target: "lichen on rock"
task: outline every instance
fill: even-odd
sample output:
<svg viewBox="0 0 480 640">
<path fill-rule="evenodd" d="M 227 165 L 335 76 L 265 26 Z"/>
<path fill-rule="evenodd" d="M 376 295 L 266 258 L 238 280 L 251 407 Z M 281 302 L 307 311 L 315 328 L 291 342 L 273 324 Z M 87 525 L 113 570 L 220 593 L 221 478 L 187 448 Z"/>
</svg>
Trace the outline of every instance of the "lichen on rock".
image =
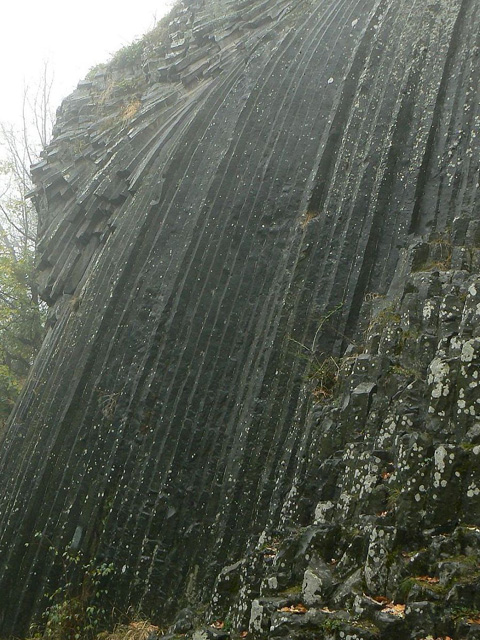
<svg viewBox="0 0 480 640">
<path fill-rule="evenodd" d="M 30 623 L 40 622 L 54 592 L 78 598 L 85 577 L 79 569 L 65 570 L 61 554 L 79 553 L 88 567 L 113 567 L 105 579 L 110 602 L 122 610 L 140 610 L 156 624 L 173 624 L 167 636 L 218 638 L 378 639 L 473 638 L 478 631 L 480 534 L 480 386 L 480 230 L 476 200 L 478 187 L 478 62 L 479 0 L 416 2 L 409 0 L 182 0 L 153 34 L 121 51 L 109 64 L 93 70 L 59 109 L 53 141 L 33 171 L 40 222 L 38 265 L 41 292 L 50 309 L 46 339 L 0 446 L 0 635 L 26 636 Z"/>
</svg>

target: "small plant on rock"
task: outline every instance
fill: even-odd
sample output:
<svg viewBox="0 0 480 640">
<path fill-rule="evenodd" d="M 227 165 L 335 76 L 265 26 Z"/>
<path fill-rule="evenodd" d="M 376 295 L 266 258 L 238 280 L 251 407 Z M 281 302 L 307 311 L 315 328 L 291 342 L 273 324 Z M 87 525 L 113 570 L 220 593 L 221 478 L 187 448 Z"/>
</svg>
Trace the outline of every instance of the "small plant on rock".
<svg viewBox="0 0 480 640">
<path fill-rule="evenodd" d="M 114 572 L 113 564 L 107 563 L 96 565 L 91 561 L 84 563 L 81 554 L 71 555 L 67 553 L 68 561 L 78 565 L 81 572 L 80 586 L 76 587 L 73 582 L 67 581 L 51 594 L 50 598 L 51 602 L 44 615 L 46 622 L 44 637 L 54 640 L 76 640 L 95 636 L 106 621 L 108 616 L 106 601 L 108 597 L 108 590 L 105 585 L 105 578 Z"/>
<path fill-rule="evenodd" d="M 45 626 L 43 637 L 50 640 L 76 640 L 94 637 L 101 629 L 102 625 L 106 624 L 108 617 L 108 579 L 114 574 L 114 564 L 105 562 L 98 565 L 94 560 L 87 560 L 80 551 L 73 551 L 68 548 L 63 551 L 58 550 L 54 545 L 49 543 L 48 549 L 53 555 L 54 561 L 61 563 L 62 570 L 60 586 L 48 596 L 49 604 L 43 615 Z M 42 541 L 46 538 L 39 532 L 35 537 Z"/>
<path fill-rule="evenodd" d="M 122 118 L 124 122 L 130 121 L 137 113 L 141 107 L 141 103 L 139 99 L 135 98 L 130 102 L 126 105 L 122 111 Z"/>
<path fill-rule="evenodd" d="M 341 368 L 340 360 L 332 356 L 322 356 L 318 357 L 314 357 L 308 377 L 316 384 L 312 393 L 316 401 L 323 401 L 331 397 L 338 381 Z"/>
<path fill-rule="evenodd" d="M 321 625 L 324 630 L 328 632 L 334 632 L 338 631 L 342 628 L 345 623 L 345 622 L 337 618 L 329 618 L 323 621 L 322 621 Z"/>
<path fill-rule="evenodd" d="M 144 44 L 142 40 L 137 40 L 123 47 L 116 52 L 112 58 L 112 64 L 120 68 L 124 68 L 130 65 L 136 64 L 140 62 L 142 53 L 144 48 Z"/>
</svg>

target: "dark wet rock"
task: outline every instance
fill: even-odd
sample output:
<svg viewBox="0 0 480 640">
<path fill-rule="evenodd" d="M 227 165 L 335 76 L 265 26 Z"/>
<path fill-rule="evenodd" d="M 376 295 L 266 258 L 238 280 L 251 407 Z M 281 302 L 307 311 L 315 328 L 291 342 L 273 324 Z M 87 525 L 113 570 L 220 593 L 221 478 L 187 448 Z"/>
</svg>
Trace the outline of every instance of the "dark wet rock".
<svg viewBox="0 0 480 640">
<path fill-rule="evenodd" d="M 175 634 L 182 634 L 186 633 L 190 631 L 194 628 L 195 624 L 195 615 L 191 608 L 185 608 L 178 612 L 172 625 L 170 631 Z"/>
<path fill-rule="evenodd" d="M 203 627 L 195 631 L 192 636 L 193 640 L 227 640 L 230 638 L 230 634 L 228 632 L 210 627 Z"/>
<path fill-rule="evenodd" d="M 446 631 L 441 621 L 441 615 L 439 615 L 439 606 L 434 603 L 427 601 L 419 601 L 415 602 L 409 602 L 405 610 L 405 622 L 408 627 L 413 628 L 418 634 L 422 633 L 426 636 L 433 633 L 435 638 L 442 634 L 446 635 Z"/>
<path fill-rule="evenodd" d="M 309 568 L 305 571 L 302 584 L 302 601 L 308 606 L 325 603 L 328 601 L 328 597 L 334 589 L 333 577 L 331 568 L 325 562 L 320 559 L 315 559 L 315 561 L 310 561 Z"/>
<path fill-rule="evenodd" d="M 401 617 L 381 611 L 374 614 L 373 619 L 380 631 L 381 636 L 393 640 L 401 640 L 406 637 L 407 631 L 406 621 Z"/>
<path fill-rule="evenodd" d="M 159 30 L 90 75 L 60 107 L 53 141 L 33 171 L 40 222 L 38 257 L 41 294 L 50 307 L 47 338 L 2 440 L 0 463 L 0 635 L 26 635 L 31 621 L 42 620 L 46 596 L 66 583 L 60 554 L 72 548 L 95 566 L 113 565 L 108 595 L 120 609 L 137 608 L 189 637 L 221 637 L 249 629 L 255 637 L 406 639 L 441 634 L 460 640 L 477 634 L 480 503 L 480 226 L 478 220 L 478 64 L 479 0 L 417 3 L 394 0 L 258 1 L 190 0 L 179 3 Z M 210 626 L 213 618 L 225 623 L 222 629 Z M 77 569 L 74 585 L 85 579 Z"/>
</svg>

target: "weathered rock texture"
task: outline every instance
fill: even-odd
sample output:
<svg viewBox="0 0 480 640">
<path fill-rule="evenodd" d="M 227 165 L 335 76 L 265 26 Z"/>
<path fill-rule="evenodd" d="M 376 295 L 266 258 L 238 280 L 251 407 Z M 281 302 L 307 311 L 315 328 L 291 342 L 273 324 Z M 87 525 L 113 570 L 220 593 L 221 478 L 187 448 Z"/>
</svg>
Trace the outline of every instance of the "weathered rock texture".
<svg viewBox="0 0 480 640">
<path fill-rule="evenodd" d="M 184 0 L 155 32 L 82 82 L 60 108 L 54 139 L 34 173 L 40 222 L 39 266 L 43 296 L 51 307 L 48 335 L 2 442 L 0 476 L 0 633 L 24 634 L 48 603 L 45 596 L 61 584 L 63 568 L 53 550 L 78 549 L 94 562 L 115 565 L 109 594 L 124 610 L 132 604 L 158 619 L 182 605 L 207 602 L 216 584 L 210 611 L 261 637 L 418 638 L 430 633 L 474 634 L 474 610 L 479 608 L 478 595 L 480 414 L 477 374 L 480 361 L 479 203 L 479 0 Z M 404 616 L 391 614 L 368 597 L 379 596 L 413 603 Z M 279 611 L 290 596 L 311 608 L 307 615 Z M 340 620 L 326 620 L 325 605 L 343 612 Z"/>
</svg>

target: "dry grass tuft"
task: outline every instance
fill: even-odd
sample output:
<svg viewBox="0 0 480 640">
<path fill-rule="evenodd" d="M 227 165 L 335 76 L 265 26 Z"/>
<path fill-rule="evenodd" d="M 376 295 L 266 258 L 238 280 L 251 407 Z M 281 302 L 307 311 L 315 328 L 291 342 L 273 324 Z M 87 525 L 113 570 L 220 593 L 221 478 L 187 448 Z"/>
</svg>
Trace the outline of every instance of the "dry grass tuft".
<svg viewBox="0 0 480 640">
<path fill-rule="evenodd" d="M 121 114 L 123 121 L 128 121 L 132 119 L 136 115 L 140 108 L 141 104 L 140 99 L 135 99 L 123 108 L 122 114 Z"/>
<path fill-rule="evenodd" d="M 308 211 L 303 214 L 303 219 L 301 222 L 301 226 L 303 230 L 306 226 L 307 226 L 309 222 L 316 218 L 318 216 L 318 212 L 316 211 Z"/>
<path fill-rule="evenodd" d="M 135 622 L 131 622 L 126 625 L 120 625 L 116 626 L 113 632 L 105 632 L 97 636 L 98 640 L 146 640 L 152 634 L 160 635 L 159 627 L 154 625 L 147 621 L 137 621 Z"/>
</svg>

